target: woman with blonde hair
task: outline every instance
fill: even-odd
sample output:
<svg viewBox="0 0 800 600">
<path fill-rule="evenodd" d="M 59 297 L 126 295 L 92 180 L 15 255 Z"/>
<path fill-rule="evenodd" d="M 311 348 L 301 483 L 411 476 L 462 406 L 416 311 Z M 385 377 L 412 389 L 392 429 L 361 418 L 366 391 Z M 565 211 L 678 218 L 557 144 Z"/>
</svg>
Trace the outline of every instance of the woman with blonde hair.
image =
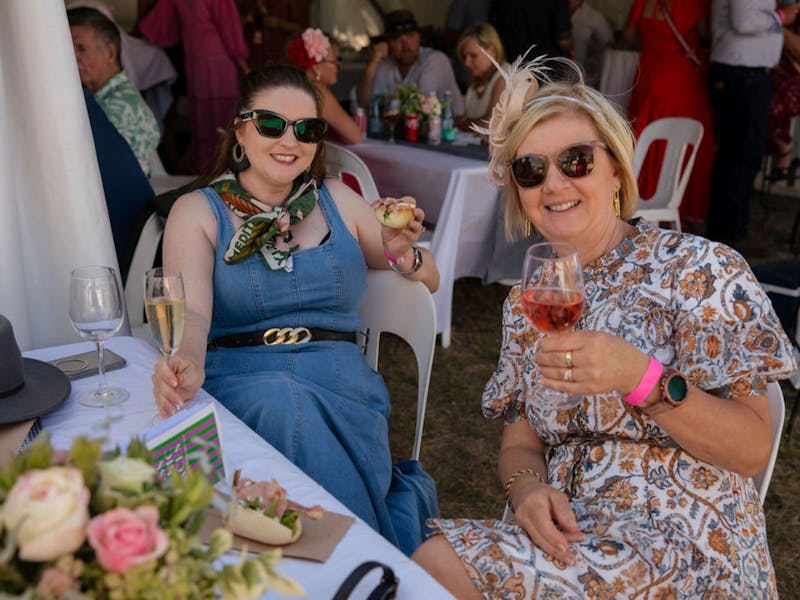
<svg viewBox="0 0 800 600">
<path fill-rule="evenodd" d="M 638 199 L 632 167 L 633 137 L 627 123 L 600 93 L 584 85 L 578 66 L 564 59 L 558 62 L 575 73 L 576 82 L 549 83 L 552 61 L 540 58 L 504 72 L 507 86 L 485 131 L 489 138 L 491 174 L 506 190 L 506 216 L 510 229 L 524 232 L 532 226 L 549 241 L 571 244 L 580 258 L 585 284 L 585 305 L 575 330 L 545 335 L 530 326 L 520 306 L 521 286 L 513 286 L 504 307 L 502 346 L 497 368 L 485 388 L 481 406 L 486 417 L 504 419 L 498 471 L 514 521 L 452 519 L 431 521 L 439 531 L 412 556 L 458 598 L 698 598 L 702 597 L 775 598 L 777 591 L 760 498 L 751 478 L 767 463 L 772 442 L 766 383 L 786 378 L 796 370 L 790 345 L 769 301 L 743 258 L 729 247 L 689 234 L 661 229 L 633 216 Z M 565 409 L 548 401 L 547 388 L 579 396 L 578 404 Z"/>
<path fill-rule="evenodd" d="M 495 65 L 505 65 L 506 60 L 504 48 L 497 32 L 489 23 L 478 22 L 464 30 L 457 43 L 457 54 L 462 60 L 471 77 L 465 100 L 466 109 L 465 118 L 459 121 L 459 126 L 465 130 L 469 130 L 472 124 L 485 124 L 491 116 L 492 107 L 496 104 L 505 86 L 505 82 Z"/>
</svg>

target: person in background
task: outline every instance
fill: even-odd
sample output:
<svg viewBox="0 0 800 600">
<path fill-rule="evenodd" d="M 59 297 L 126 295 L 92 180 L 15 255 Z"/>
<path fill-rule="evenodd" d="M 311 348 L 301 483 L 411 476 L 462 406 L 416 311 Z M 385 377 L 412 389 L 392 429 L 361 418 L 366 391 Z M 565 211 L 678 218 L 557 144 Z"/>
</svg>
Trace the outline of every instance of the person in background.
<svg viewBox="0 0 800 600">
<path fill-rule="evenodd" d="M 163 48 L 170 47 L 181 41 L 183 46 L 195 165 L 194 172 L 202 172 L 209 167 L 220 141 L 220 130 L 224 129 L 237 101 L 240 75 L 249 73 L 247 46 L 244 39 L 240 17 L 234 0 L 157 0 L 156 4 L 140 21 L 139 30 L 151 42 Z"/>
<path fill-rule="evenodd" d="M 310 26 L 310 0 L 236 0 L 243 24 L 245 38 L 249 49 L 249 57 L 248 61 L 252 68 L 258 68 L 270 62 L 283 60 L 290 38 Z"/>
<path fill-rule="evenodd" d="M 711 196 L 706 235 L 712 239 L 728 243 L 749 256 L 764 255 L 765 249 L 758 239 L 749 237 L 749 206 L 755 178 L 762 165 L 771 93 L 770 69 L 779 62 L 783 41 L 783 26 L 794 23 L 800 4 L 789 4 L 776 8 L 775 0 L 713 0 L 711 18 L 712 41 L 709 80 L 715 127 L 716 146 L 711 181 Z"/>
<path fill-rule="evenodd" d="M 515 233 L 535 228 L 547 241 L 567 243 L 578 251 L 587 293 L 576 329 L 546 335 L 530 325 L 522 310 L 520 285 L 513 286 L 503 310 L 503 341 L 497 368 L 485 388 L 482 401 L 484 416 L 504 420 L 498 471 L 515 521 L 447 519 L 433 521 L 440 533 L 428 539 L 412 557 L 458 598 L 777 598 L 775 574 L 767 543 L 765 517 L 757 489 L 751 479 L 769 460 L 772 436 L 766 385 L 796 372 L 792 349 L 769 300 L 742 256 L 728 247 L 693 235 L 657 228 L 643 219 L 632 219 L 638 200 L 633 164 L 633 137 L 628 123 L 602 94 L 582 83 L 578 66 L 574 64 L 575 82 L 548 83 L 547 60 L 524 67 L 531 77 L 509 75 L 509 84 L 489 127 L 490 172 L 505 194 L 507 225 Z M 563 409 L 549 403 L 544 388 L 580 396 L 578 405 Z"/>
<path fill-rule="evenodd" d="M 121 136 L 87 88 L 83 88 L 85 101 L 105 197 L 114 244 L 122 281 L 125 281 L 136 241 L 135 236 L 135 223 L 140 211 L 147 201 L 154 196 L 153 190 L 126 140 Z"/>
<path fill-rule="evenodd" d="M 765 176 L 771 182 L 785 181 L 790 187 L 794 185 L 800 163 L 800 158 L 792 158 L 793 133 L 792 128 L 794 119 L 800 114 L 800 35 L 797 18 L 792 27 L 783 27 L 784 44 L 780 62 L 771 72 L 772 91 L 767 128 L 767 153 L 774 157 L 774 163 L 771 172 Z"/>
<path fill-rule="evenodd" d="M 583 69 L 587 84 L 597 88 L 600 77 L 601 63 L 605 48 L 614 40 L 614 35 L 608 21 L 603 14 L 582 0 L 569 0 L 569 6 L 571 14 L 572 36 L 575 48 L 575 62 Z"/>
<path fill-rule="evenodd" d="M 319 29 L 308 28 L 301 34 L 295 35 L 291 40 L 287 49 L 288 60 L 304 70 L 310 82 L 318 92 L 322 103 L 322 117 L 327 121 L 336 141 L 345 144 L 356 144 L 362 142 L 362 133 L 353 119 L 343 108 L 329 88 L 337 82 L 339 66 L 339 48 L 337 43 Z"/>
<path fill-rule="evenodd" d="M 374 41 L 368 63 L 357 85 L 357 96 L 358 104 L 363 107 L 370 106 L 374 94 L 393 94 L 397 85 L 415 86 L 423 93 L 436 91 L 439 98 L 443 98 L 445 90 L 450 90 L 454 115 L 464 115 L 464 100 L 456 81 L 450 61 L 445 53 L 426 47 L 421 47 L 418 24 L 412 12 L 407 10 L 398 10 L 387 13 L 384 17 L 384 34 Z"/>
<path fill-rule="evenodd" d="M 128 143 L 146 176 L 150 174 L 150 159 L 158 146 L 160 135 L 158 122 L 136 87 L 122 69 L 120 58 L 120 35 L 116 25 L 112 21 L 95 9 L 86 7 L 78 7 L 66 11 L 81 84 L 88 89 L 116 129 Z"/>
<path fill-rule="evenodd" d="M 708 60 L 703 41 L 709 39 L 709 20 L 711 0 L 672 0 L 668 3 L 661 1 L 635 0 L 630 12 L 628 25 L 624 33 L 625 42 L 631 47 L 640 46 L 641 52 L 635 83 L 628 108 L 628 116 L 637 138 L 650 123 L 663 117 L 685 117 L 695 119 L 703 125 L 704 132 L 689 181 L 679 208 L 681 220 L 690 231 L 702 232 L 709 212 L 710 182 L 714 150 L 713 114 L 708 89 Z M 640 197 L 647 199 L 653 196 L 658 185 L 666 143 L 660 139 L 651 148 L 640 171 L 638 180 Z"/>
<path fill-rule="evenodd" d="M 379 225 L 372 207 L 340 181 L 325 177 L 324 138 L 327 127 L 321 116 L 320 98 L 303 70 L 283 63 L 254 70 L 243 82 L 241 96 L 227 127 L 215 166 L 198 184 L 200 188 L 180 197 L 170 211 L 164 234 L 163 266 L 183 274 L 186 291 L 186 315 L 184 339 L 172 362 L 158 361 L 154 375 L 154 398 L 162 415 L 171 415 L 202 387 L 374 529 L 409 553 L 422 541 L 418 515 L 397 511 L 390 488 L 393 475 L 388 439 L 389 397 L 381 376 L 369 367 L 358 343 L 359 313 L 366 289 L 367 269 L 395 269 L 395 276 L 423 282 L 432 292 L 438 287 L 438 271 L 430 253 L 416 246 L 422 228 L 423 211 L 415 207 L 412 220 L 401 230 Z"/>
<path fill-rule="evenodd" d="M 459 38 L 466 28 L 479 22 L 486 22 L 488 17 L 489 0 L 452 0 L 447 11 L 443 36 L 445 48 L 452 61 L 455 76 L 459 85 L 462 90 L 467 89 L 469 76 L 467 70 L 462 62 L 458 60 L 459 56 L 456 47 Z"/>
<path fill-rule="evenodd" d="M 497 31 L 503 44 L 510 63 L 530 49 L 537 55 L 572 57 L 574 53 L 574 46 L 571 33 L 571 24 L 568 0 L 537 0 L 534 7 L 528 0 L 490 0 L 488 21 Z"/>
<path fill-rule="evenodd" d="M 483 125 L 489 121 L 492 111 L 505 87 L 505 81 L 491 59 L 502 66 L 507 66 L 504 48 L 495 29 L 487 23 L 479 22 L 465 29 L 458 41 L 457 52 L 471 76 L 465 99 L 465 118 L 459 120 L 459 127 L 468 131 L 473 123 Z"/>
</svg>

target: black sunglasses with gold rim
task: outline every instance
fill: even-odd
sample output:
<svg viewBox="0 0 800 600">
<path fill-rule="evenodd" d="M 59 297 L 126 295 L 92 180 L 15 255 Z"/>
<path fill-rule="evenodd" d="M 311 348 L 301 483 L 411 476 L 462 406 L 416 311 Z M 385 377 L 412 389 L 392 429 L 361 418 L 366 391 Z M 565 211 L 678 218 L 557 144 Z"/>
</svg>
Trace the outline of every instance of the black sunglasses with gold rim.
<svg viewBox="0 0 800 600">
<path fill-rule="evenodd" d="M 272 111 L 256 109 L 238 115 L 242 122 L 251 120 L 260 136 L 276 139 L 282 137 L 288 127 L 292 125 L 296 139 L 302 143 L 316 144 L 323 140 L 328 128 L 328 123 L 322 118 L 305 118 L 292 121 Z"/>
<path fill-rule="evenodd" d="M 595 147 L 607 149 L 606 145 L 600 141 L 593 141 L 584 143 L 572 144 L 559 152 L 554 161 L 545 155 L 535 154 L 529 154 L 513 158 L 508 164 L 513 179 L 519 188 L 536 188 L 543 184 L 546 176 L 549 163 L 553 162 L 564 176 L 574 180 L 590 175 L 594 169 Z"/>
</svg>

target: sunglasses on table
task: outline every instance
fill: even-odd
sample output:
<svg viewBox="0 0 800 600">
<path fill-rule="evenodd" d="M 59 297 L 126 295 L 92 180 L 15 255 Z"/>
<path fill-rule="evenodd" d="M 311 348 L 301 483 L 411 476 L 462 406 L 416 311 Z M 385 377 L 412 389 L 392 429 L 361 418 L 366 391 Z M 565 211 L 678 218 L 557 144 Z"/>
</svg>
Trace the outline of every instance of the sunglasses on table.
<svg viewBox="0 0 800 600">
<path fill-rule="evenodd" d="M 594 167 L 595 147 L 606 149 L 606 145 L 599 141 L 571 145 L 560 151 L 554 161 L 545 155 L 533 154 L 524 155 L 515 158 L 508 163 L 512 177 L 519 188 L 536 188 L 543 184 L 546 177 L 549 163 L 553 161 L 562 174 L 567 178 L 574 179 L 585 177 L 592 173 Z"/>
<path fill-rule="evenodd" d="M 328 128 L 328 123 L 322 118 L 305 118 L 291 121 L 276 113 L 266 110 L 253 110 L 238 115 L 243 122 L 251 120 L 260 136 L 276 139 L 282 137 L 288 127 L 292 125 L 296 139 L 302 143 L 316 144 L 323 140 Z"/>
</svg>

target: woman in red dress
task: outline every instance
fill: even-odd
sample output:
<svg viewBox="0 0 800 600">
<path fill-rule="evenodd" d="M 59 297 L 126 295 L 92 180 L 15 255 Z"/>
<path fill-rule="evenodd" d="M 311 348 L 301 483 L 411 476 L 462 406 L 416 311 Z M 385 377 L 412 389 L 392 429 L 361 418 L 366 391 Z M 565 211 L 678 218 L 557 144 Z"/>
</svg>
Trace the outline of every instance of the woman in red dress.
<svg viewBox="0 0 800 600">
<path fill-rule="evenodd" d="M 625 37 L 630 41 L 640 39 L 641 53 L 637 77 L 627 112 L 637 138 L 649 123 L 662 117 L 689 117 L 700 121 L 704 127 L 704 133 L 690 180 L 680 207 L 681 219 L 693 230 L 701 230 L 700 225 L 707 218 L 710 196 L 710 179 L 714 151 L 713 116 L 707 86 L 708 58 L 701 41 L 708 36 L 710 0 L 635 0 L 631 9 Z M 639 176 L 640 196 L 644 199 L 650 198 L 656 188 L 663 155 L 664 141 L 652 145 Z M 665 8 L 668 12 L 676 28 L 700 65 L 691 60 L 662 14 Z"/>
</svg>

